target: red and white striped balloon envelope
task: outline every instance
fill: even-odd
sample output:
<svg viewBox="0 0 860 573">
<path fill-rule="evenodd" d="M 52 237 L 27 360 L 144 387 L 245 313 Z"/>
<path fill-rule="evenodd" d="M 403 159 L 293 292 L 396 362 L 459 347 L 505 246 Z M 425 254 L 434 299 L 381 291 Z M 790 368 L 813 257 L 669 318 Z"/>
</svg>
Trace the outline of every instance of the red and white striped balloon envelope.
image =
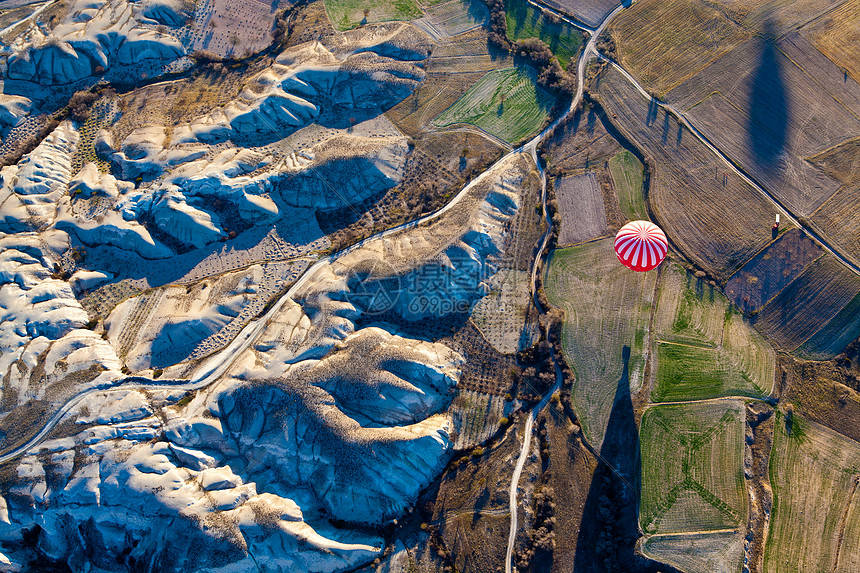
<svg viewBox="0 0 860 573">
<path fill-rule="evenodd" d="M 614 246 L 616 254 L 620 262 L 632 270 L 641 272 L 651 270 L 658 266 L 665 258 L 668 248 L 668 241 L 663 231 L 658 227 L 649 221 L 632 221 L 623 226 L 616 235 Z"/>
</svg>

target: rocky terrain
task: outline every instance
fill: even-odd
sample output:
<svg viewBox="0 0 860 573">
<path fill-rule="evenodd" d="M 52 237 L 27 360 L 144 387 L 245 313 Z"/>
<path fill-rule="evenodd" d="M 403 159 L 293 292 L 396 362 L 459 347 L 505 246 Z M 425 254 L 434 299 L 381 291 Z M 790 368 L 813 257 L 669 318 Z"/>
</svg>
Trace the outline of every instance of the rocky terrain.
<svg viewBox="0 0 860 573">
<path fill-rule="evenodd" d="M 409 24 L 392 23 L 304 42 L 279 52 L 248 72 L 232 98 L 186 121 L 125 123 L 131 111 L 120 94 L 102 93 L 105 113 L 64 116 L 33 148 L 0 170 L 0 375 L 3 381 L 0 438 L 6 456 L 0 493 L 0 556 L 9 570 L 25 570 L 36 562 L 84 570 L 192 571 L 218 564 L 221 570 L 343 571 L 368 563 L 385 550 L 378 527 L 401 517 L 451 458 L 453 447 L 452 403 L 465 359 L 457 345 L 419 338 L 375 317 L 381 310 L 410 324 L 464 313 L 505 284 L 514 237 L 507 230 L 523 203 L 521 190 L 534 165 L 526 155 L 512 155 L 470 185 L 448 209 L 322 259 L 328 243 L 313 213 L 346 207 L 358 209 L 400 183 L 413 143 L 380 115 L 420 86 L 432 42 Z M 0 123 L 7 133 L 50 111 L 44 86 L 79 86 L 100 76 L 112 80 L 160 62 L 162 74 L 188 53 L 188 20 L 194 7 L 179 1 L 113 1 L 64 4 L 44 25 L 37 15 L 4 31 L 8 86 L 32 85 L 32 97 L 3 95 Z M 417 295 L 414 287 L 429 270 L 445 277 Z M 520 288 L 505 295 L 521 307 L 529 294 Z M 388 295 L 383 309 L 366 296 L 367 289 Z"/>
</svg>

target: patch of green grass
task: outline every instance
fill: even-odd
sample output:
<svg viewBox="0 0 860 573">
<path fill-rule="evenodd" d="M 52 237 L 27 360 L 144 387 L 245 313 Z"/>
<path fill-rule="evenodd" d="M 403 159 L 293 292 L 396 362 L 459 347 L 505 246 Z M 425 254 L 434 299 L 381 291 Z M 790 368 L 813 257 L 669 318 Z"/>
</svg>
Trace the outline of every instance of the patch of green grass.
<svg viewBox="0 0 860 573">
<path fill-rule="evenodd" d="M 643 165 L 631 152 L 624 150 L 612 157 L 609 162 L 609 166 L 621 210 L 625 217 L 631 220 L 648 219 L 645 206 L 643 191 Z"/>
<path fill-rule="evenodd" d="M 458 123 L 466 123 L 474 125 L 504 140 L 514 144 L 537 132 L 546 119 L 554 101 L 553 96 L 536 84 L 536 71 L 529 66 L 493 70 L 485 75 L 450 107 L 438 116 L 433 122 L 438 128 Z"/>
<path fill-rule="evenodd" d="M 657 361 L 658 365 L 656 386 L 652 393 L 652 400 L 656 402 L 693 400 L 732 395 L 763 398 L 765 394 L 755 384 L 748 374 L 739 369 L 725 352 L 719 349 L 698 347 L 662 342 L 657 346 Z"/>
<path fill-rule="evenodd" d="M 771 391 L 775 374 L 775 354 L 767 342 L 739 315 L 733 312 L 728 299 L 716 288 L 670 259 L 663 263 L 655 321 L 655 328 L 657 339 L 657 376 L 651 399 L 656 402 L 693 400 L 727 396 L 742 396 L 762 398 Z"/>
<path fill-rule="evenodd" d="M 577 374 L 571 395 L 585 435 L 597 446 L 602 443 L 619 382 L 626 371 L 632 393 L 638 391 L 642 384 L 647 356 L 647 332 L 657 273 L 639 273 L 631 271 L 619 263 L 615 254 L 611 237 L 552 252 L 544 283 L 549 303 L 565 312 L 562 334 L 562 346 L 568 362 Z M 629 359 L 625 367 L 624 355 L 629 351 Z"/>
<path fill-rule="evenodd" d="M 740 401 L 715 402 L 651 407 L 643 416 L 640 437 L 642 465 L 642 494 L 640 504 L 640 521 L 645 533 L 677 533 L 728 529 L 739 526 L 746 518 L 746 498 L 743 473 L 744 408 Z"/>
<path fill-rule="evenodd" d="M 547 44 L 556 56 L 562 66 L 566 68 L 571 60 L 575 57 L 583 42 L 583 38 L 580 31 L 566 22 L 544 14 L 533 5 L 524 0 L 505 0 L 505 6 L 507 25 L 507 36 L 511 41 L 529 38 L 539 38 Z"/>
<path fill-rule="evenodd" d="M 423 14 L 417 3 L 413 0 L 325 0 L 325 6 L 329 19 L 335 28 L 341 31 L 352 29 L 362 24 L 395 20 L 411 20 L 420 18 Z M 365 19 L 365 10 L 369 11 Z"/>
</svg>

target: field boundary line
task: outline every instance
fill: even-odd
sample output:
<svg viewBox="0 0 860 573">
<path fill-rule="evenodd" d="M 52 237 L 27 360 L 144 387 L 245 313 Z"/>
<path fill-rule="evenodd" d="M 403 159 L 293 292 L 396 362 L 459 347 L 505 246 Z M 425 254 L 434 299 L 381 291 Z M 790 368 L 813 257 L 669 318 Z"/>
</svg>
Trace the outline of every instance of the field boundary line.
<svg viewBox="0 0 860 573">
<path fill-rule="evenodd" d="M 806 76 L 841 107 L 851 115 L 860 120 L 860 117 L 857 113 L 848 107 L 838 98 L 832 93 L 818 79 L 808 72 L 806 68 L 801 65 L 777 45 L 775 43 L 774 46 L 784 57 L 798 68 Z M 779 38 L 778 42 L 788 37 L 792 32 L 790 31 Z M 841 67 L 831 60 L 819 50 L 820 53 L 832 63 L 838 67 Z M 814 44 L 810 41 L 809 43 L 815 48 Z M 855 138 L 850 138 L 850 140 Z"/>
<path fill-rule="evenodd" d="M 836 150 L 836 148 L 851 142 L 860 141 L 860 136 L 850 138 L 839 142 L 827 148 L 803 158 L 807 160 L 814 157 L 820 155 Z M 815 214 L 821 207 L 819 206 L 812 214 L 811 216 Z M 826 203 L 827 201 L 823 202 Z"/>
<path fill-rule="evenodd" d="M 700 399 L 696 400 L 689 400 L 674 402 L 651 402 L 643 407 L 643 413 L 655 406 L 665 406 L 706 403 L 721 401 L 739 401 L 743 402 L 748 401 L 769 402 L 767 399 L 762 399 L 745 396 L 720 396 L 720 397 Z"/>
<path fill-rule="evenodd" d="M 716 346 L 701 346 L 693 344 L 686 343 L 682 343 L 668 340 L 658 338 L 654 341 L 661 344 L 668 344 L 672 345 L 698 349 L 705 350 L 717 350 L 723 347 L 722 345 Z"/>
<path fill-rule="evenodd" d="M 741 528 L 730 528 L 728 529 L 700 530 L 688 532 L 668 533 L 658 533 L 646 535 L 646 539 L 665 537 L 678 537 L 694 535 L 698 536 L 702 536 L 723 533 L 739 533 Z"/>
<path fill-rule="evenodd" d="M 434 133 L 463 132 L 478 132 L 477 134 L 486 137 L 501 146 L 509 152 L 514 151 L 514 146 L 508 142 L 495 135 L 488 132 L 482 128 L 473 124 L 465 122 L 457 122 L 437 127 L 428 131 Z M 432 122 L 429 125 L 433 126 Z"/>
</svg>

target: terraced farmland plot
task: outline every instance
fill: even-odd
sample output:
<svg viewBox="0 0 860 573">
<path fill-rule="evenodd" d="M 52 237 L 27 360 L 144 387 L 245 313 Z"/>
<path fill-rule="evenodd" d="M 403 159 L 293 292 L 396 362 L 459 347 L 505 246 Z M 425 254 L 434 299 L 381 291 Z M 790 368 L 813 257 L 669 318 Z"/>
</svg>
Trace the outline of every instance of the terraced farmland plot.
<svg viewBox="0 0 860 573">
<path fill-rule="evenodd" d="M 636 393 L 641 386 L 646 360 L 649 316 L 655 288 L 656 273 L 635 273 L 620 264 L 615 255 L 611 237 L 552 252 L 544 283 L 549 303 L 565 311 L 562 342 L 566 357 L 576 374 L 572 397 L 584 431 L 593 444 L 601 444 L 618 386 L 624 374 L 628 374 L 630 391 Z M 623 357 L 626 347 L 630 353 L 627 369 Z"/>
<path fill-rule="evenodd" d="M 648 218 L 645 206 L 643 188 L 643 165 L 631 152 L 624 150 L 613 156 L 609 161 L 609 167 L 621 210 L 625 217 L 630 220 L 640 220 Z"/>
<path fill-rule="evenodd" d="M 738 532 L 729 531 L 699 534 L 676 534 L 654 535 L 647 538 L 643 546 L 644 554 L 661 562 L 672 565 L 688 573 L 736 573 L 740 571 L 743 557 L 743 536 Z"/>
<path fill-rule="evenodd" d="M 827 91 L 827 81 L 820 83 L 814 79 L 819 71 L 799 67 L 797 62 L 787 57 L 778 47 L 759 38 L 753 38 L 734 49 L 667 94 L 666 99 L 688 115 L 694 124 L 719 148 L 740 165 L 798 215 L 808 216 L 835 192 L 839 184 L 804 159 L 857 135 L 860 130 L 860 120 Z"/>
<path fill-rule="evenodd" d="M 437 115 L 443 112 L 461 97 L 466 91 L 483 77 L 483 71 L 455 75 L 447 73 L 429 73 L 415 92 L 385 114 L 402 131 L 407 134 L 416 135 L 432 122 Z"/>
<path fill-rule="evenodd" d="M 262 2 L 255 0 L 202 0 L 194 3 L 194 19 L 188 28 L 183 42 L 186 46 L 189 54 L 197 50 L 205 50 L 220 56 L 242 57 L 265 49 L 273 40 L 272 32 L 277 14 L 282 8 L 286 8 L 291 3 L 280 0 Z"/>
<path fill-rule="evenodd" d="M 860 535 L 856 535 L 860 530 L 860 503 L 855 499 L 852 503 L 845 517 L 845 529 L 846 534 L 843 538 L 843 544 L 840 550 L 838 569 L 849 571 L 856 571 L 860 570 Z"/>
<path fill-rule="evenodd" d="M 556 56 L 563 67 L 567 67 L 568 63 L 575 57 L 581 46 L 583 39 L 580 31 L 568 23 L 562 20 L 553 21 L 540 10 L 526 0 L 506 0 L 504 4 L 507 23 L 507 36 L 511 41 L 529 38 L 538 38 L 545 42 Z"/>
<path fill-rule="evenodd" d="M 858 507 L 860 496 L 856 495 L 857 480 L 860 475 L 860 444 L 814 422 L 810 422 L 795 415 L 790 435 L 783 417 L 777 417 L 770 463 L 770 480 L 774 493 L 774 501 L 764 559 L 764 570 L 769 573 L 806 572 L 854 572 L 860 560 L 860 546 L 858 542 Z M 839 535 L 845 519 L 844 536 Z"/>
<path fill-rule="evenodd" d="M 771 204 L 739 177 L 726 172 L 723 162 L 668 114 L 652 105 L 613 67 L 603 74 L 595 95 L 619 131 L 653 159 L 654 167 L 651 178 L 650 198 L 656 217 L 655 222 L 662 227 L 674 245 L 715 277 L 727 277 L 771 241 L 771 225 L 774 214 Z"/>
<path fill-rule="evenodd" d="M 554 182 L 556 196 L 561 214 L 561 227 L 558 240 L 559 245 L 569 245 L 599 237 L 607 233 L 607 224 L 602 191 L 593 172 L 584 174 L 559 178 Z"/>
<path fill-rule="evenodd" d="M 827 92 L 831 95 L 843 106 L 856 115 L 860 112 L 860 85 L 855 78 L 851 77 L 846 67 L 840 67 L 835 61 L 821 53 L 810 41 L 808 33 L 804 34 L 792 31 L 781 38 L 778 43 L 779 50 L 813 78 L 817 83 L 826 87 Z M 855 9 L 857 11 L 857 3 L 855 2 Z M 857 22 L 857 15 L 853 20 Z M 849 20 L 853 18 L 846 16 Z"/>
<path fill-rule="evenodd" d="M 857 318 L 860 314 L 860 294 L 858 294 L 844 307 L 823 327 L 814 334 L 794 352 L 802 357 L 813 360 L 827 360 L 842 352 L 848 344 L 857 338 L 860 328 Z"/>
<path fill-rule="evenodd" d="M 490 292 L 474 305 L 472 312 L 472 319 L 487 341 L 498 351 L 503 354 L 512 354 L 518 351 L 525 341 L 530 341 L 531 337 L 523 334 L 531 301 L 529 289 L 529 276 L 527 272 L 514 270 L 501 270 L 487 280 Z"/>
<path fill-rule="evenodd" d="M 604 167 L 601 171 L 611 180 L 606 167 L 607 162 L 622 150 L 621 146 L 607 131 L 594 106 L 581 106 L 565 121 L 554 129 L 542 142 L 540 148 L 548 159 L 553 171 L 563 174 L 575 173 L 580 171 Z M 612 226 L 620 228 L 620 213 L 616 201 L 608 198 L 605 204 L 607 218 Z M 597 181 L 601 181 L 600 174 Z"/>
<path fill-rule="evenodd" d="M 814 164 L 835 178 L 839 179 L 843 184 L 822 206 L 811 215 L 810 219 L 835 245 L 839 247 L 856 261 L 860 261 L 860 197 L 860 139 L 854 139 L 824 152 L 810 159 Z"/>
<path fill-rule="evenodd" d="M 670 261 L 664 264 L 659 287 L 659 296 L 655 318 L 655 334 L 660 341 L 656 348 L 656 381 L 651 398 L 654 402 L 692 400 L 728 396 L 762 397 L 770 393 L 773 385 L 775 369 L 775 354 L 769 344 L 740 316 L 732 311 L 731 303 L 717 289 L 688 272 L 676 263 Z"/>
<path fill-rule="evenodd" d="M 397 20 L 411 20 L 424 15 L 414 0 L 325 0 L 326 11 L 333 26 L 342 31 L 357 27 L 363 22 L 367 23 Z M 363 15 L 365 10 L 369 11 L 367 16 Z"/>
<path fill-rule="evenodd" d="M 670 258 L 664 262 L 659 287 L 658 311 L 655 315 L 655 328 L 657 337 L 661 340 L 675 343 L 714 348 L 722 345 L 723 331 L 729 302 L 716 288 L 689 272 Z"/>
<path fill-rule="evenodd" d="M 423 2 L 425 16 L 414 23 L 434 36 L 451 35 L 457 35 L 480 26 L 487 22 L 489 18 L 489 12 L 486 5 L 479 0 L 451 0 L 440 2 L 436 1 L 430 2 Z"/>
<path fill-rule="evenodd" d="M 743 474 L 744 407 L 741 401 L 724 400 L 669 406 L 655 406 L 647 410 L 642 419 L 640 438 L 642 463 L 642 488 L 640 506 L 640 523 L 645 533 L 654 534 L 714 531 L 743 528 L 746 520 L 746 496 Z"/>
<path fill-rule="evenodd" d="M 732 354 L 720 348 L 705 348 L 661 342 L 657 347 L 657 371 L 656 384 L 651 397 L 654 402 L 679 401 L 701 399 L 723 396 L 748 396 L 762 398 L 769 393 L 770 388 L 757 384 Z M 773 377 L 771 368 L 771 384 Z"/>
<path fill-rule="evenodd" d="M 617 44 L 621 63 L 642 83 L 662 95 L 727 52 L 750 36 L 749 32 L 725 16 L 722 11 L 697 0 L 644 0 L 636 3 L 613 20 L 609 29 Z"/>
<path fill-rule="evenodd" d="M 502 52 L 492 47 L 488 42 L 487 32 L 483 29 L 480 28 L 451 37 L 440 39 L 434 48 L 426 68 L 431 74 L 446 72 L 457 75 L 469 72 L 485 72 L 495 69 L 506 68 L 512 66 L 512 59 Z"/>
<path fill-rule="evenodd" d="M 844 69 L 855 81 L 860 82 L 860 0 L 849 0 L 827 15 L 821 27 L 810 34 L 812 41 L 819 50 L 837 65 Z"/>
<path fill-rule="evenodd" d="M 833 10 L 834 6 L 838 4 L 840 0 L 770 0 L 763 2 L 751 2 L 747 0 L 719 0 L 721 4 L 725 5 L 737 13 L 743 24 L 751 28 L 759 28 L 766 23 L 773 27 L 773 35 L 779 36 L 798 28 L 808 22 L 813 21 Z"/>
<path fill-rule="evenodd" d="M 497 431 L 500 425 L 499 421 L 503 415 L 506 403 L 502 397 L 478 392 L 471 390 L 464 390 L 459 393 L 451 407 L 454 431 L 456 436 L 454 448 L 458 450 L 466 449 L 482 443 L 491 435 Z"/>
<path fill-rule="evenodd" d="M 726 283 L 725 292 L 734 303 L 745 312 L 757 312 L 764 305 L 792 282 L 809 265 L 824 252 L 803 230 L 795 228 L 784 233 L 775 241 L 755 256 Z"/>
<path fill-rule="evenodd" d="M 848 341 L 860 335 L 860 315 L 839 312 L 860 293 L 860 278 L 841 264 L 832 255 L 826 254 L 819 258 L 776 297 L 767 304 L 755 318 L 756 328 L 764 333 L 782 347 L 789 350 L 795 350 L 818 331 L 826 326 L 834 331 L 847 333 Z"/>
<path fill-rule="evenodd" d="M 536 73 L 533 68 L 526 66 L 490 71 L 449 108 L 437 117 L 432 123 L 439 128 L 459 123 L 466 123 L 474 125 L 512 144 L 520 141 L 539 130 L 546 119 L 554 98 L 547 92 L 536 85 Z"/>
</svg>

